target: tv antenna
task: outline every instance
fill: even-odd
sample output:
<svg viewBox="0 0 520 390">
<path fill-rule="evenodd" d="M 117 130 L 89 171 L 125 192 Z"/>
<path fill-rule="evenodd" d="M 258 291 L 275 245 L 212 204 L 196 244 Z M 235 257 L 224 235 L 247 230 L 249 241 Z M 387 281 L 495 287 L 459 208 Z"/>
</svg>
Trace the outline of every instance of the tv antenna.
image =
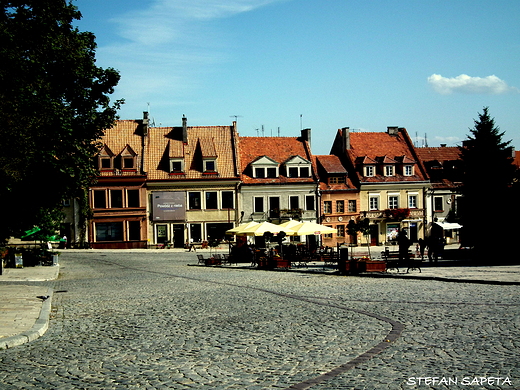
<svg viewBox="0 0 520 390">
<path fill-rule="evenodd" d="M 238 121 L 239 116 L 240 118 L 243 116 L 239 115 L 232 115 L 229 117 L 234 118 L 235 118 L 235 122 L 239 122 Z"/>
</svg>

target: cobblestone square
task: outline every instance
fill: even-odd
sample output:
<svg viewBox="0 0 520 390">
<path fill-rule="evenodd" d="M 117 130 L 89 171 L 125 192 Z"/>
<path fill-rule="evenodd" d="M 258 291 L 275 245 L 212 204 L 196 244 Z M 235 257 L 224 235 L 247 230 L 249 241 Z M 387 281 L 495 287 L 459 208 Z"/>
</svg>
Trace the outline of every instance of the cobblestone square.
<svg viewBox="0 0 520 390">
<path fill-rule="evenodd" d="M 195 266 L 196 254 L 177 252 L 120 252 L 62 253 L 60 279 L 43 284 L 53 287 L 52 315 L 48 332 L 36 341 L 0 352 L 0 382 L 3 389 L 335 389 L 459 389 L 520 389 L 520 323 L 518 286 L 451 283 L 437 281 L 355 277 Z M 491 382 L 488 378 L 508 378 Z M 487 378 L 472 383 L 473 378 Z"/>
</svg>

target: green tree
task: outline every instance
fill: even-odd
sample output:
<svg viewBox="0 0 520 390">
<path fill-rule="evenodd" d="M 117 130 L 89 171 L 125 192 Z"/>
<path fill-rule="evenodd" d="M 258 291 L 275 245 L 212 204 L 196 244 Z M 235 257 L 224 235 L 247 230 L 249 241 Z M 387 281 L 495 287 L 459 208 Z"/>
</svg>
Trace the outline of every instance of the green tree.
<svg viewBox="0 0 520 390">
<path fill-rule="evenodd" d="M 515 169 L 513 162 L 513 148 L 509 145 L 511 141 L 503 142 L 504 133 L 495 125 L 494 119 L 489 116 L 488 107 L 484 107 L 483 111 L 478 120 L 474 120 L 474 128 L 470 130 L 471 134 L 460 149 L 464 171 L 461 191 L 463 196 L 460 205 L 460 214 L 463 227 L 462 232 L 463 245 L 475 247 L 475 251 L 483 260 L 492 261 L 494 256 L 504 248 L 504 234 L 511 222 L 508 210 L 510 198 Z"/>
<path fill-rule="evenodd" d="M 95 36 L 89 32 L 81 32 L 71 23 L 81 18 L 81 14 L 76 7 L 64 0 L 28 0 L 10 1 L 1 0 L 3 12 L 0 16 L 0 51 L 2 60 L 0 64 L 0 184 L 0 241 L 40 223 L 49 226 L 49 219 L 58 224 L 61 218 L 60 208 L 62 200 L 77 197 L 84 199 L 87 189 L 95 175 L 93 160 L 99 146 L 96 141 L 100 139 L 104 130 L 112 126 L 116 118 L 116 112 L 122 101 L 111 102 L 109 97 L 120 78 L 119 73 L 111 68 L 103 69 L 95 65 Z"/>
</svg>

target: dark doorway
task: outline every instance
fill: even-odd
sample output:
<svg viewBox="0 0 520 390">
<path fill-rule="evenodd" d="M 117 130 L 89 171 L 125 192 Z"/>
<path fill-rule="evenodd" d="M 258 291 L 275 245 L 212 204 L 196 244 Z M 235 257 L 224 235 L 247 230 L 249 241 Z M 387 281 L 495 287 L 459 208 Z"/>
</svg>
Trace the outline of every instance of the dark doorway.
<svg viewBox="0 0 520 390">
<path fill-rule="evenodd" d="M 409 238 L 411 242 L 417 242 L 418 240 L 418 234 L 417 223 L 410 223 L 409 232 Z"/>
<path fill-rule="evenodd" d="M 378 226 L 377 224 L 374 224 L 370 225 L 370 245 L 373 246 L 377 246 L 378 244 L 378 239 L 379 231 Z"/>
<path fill-rule="evenodd" d="M 173 244 L 174 248 L 183 248 L 185 243 L 184 230 L 184 224 L 174 224 L 173 227 Z"/>
</svg>

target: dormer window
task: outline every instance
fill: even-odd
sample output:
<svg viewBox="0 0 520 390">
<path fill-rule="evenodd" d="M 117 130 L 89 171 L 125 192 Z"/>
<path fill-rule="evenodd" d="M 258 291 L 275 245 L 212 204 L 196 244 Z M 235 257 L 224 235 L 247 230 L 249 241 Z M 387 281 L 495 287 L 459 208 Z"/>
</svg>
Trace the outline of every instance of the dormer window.
<svg viewBox="0 0 520 390">
<path fill-rule="evenodd" d="M 364 167 L 365 172 L 365 176 L 368 177 L 373 177 L 375 174 L 375 167 L 371 165 L 369 165 Z"/>
<path fill-rule="evenodd" d="M 216 162 L 216 160 L 214 159 L 204 159 L 204 172 L 207 173 L 213 173 L 217 171 Z"/>
<path fill-rule="evenodd" d="M 287 174 L 289 178 L 307 178 L 311 177 L 311 165 L 309 161 L 299 156 L 296 156 L 289 159 L 285 164 L 287 170 Z"/>
<path fill-rule="evenodd" d="M 405 165 L 404 168 L 404 176 L 413 176 L 413 165 Z"/>
<path fill-rule="evenodd" d="M 114 159 L 115 155 L 114 154 L 107 145 L 104 145 L 101 149 L 98 156 L 98 164 L 99 170 L 110 170 L 114 169 Z"/>
<path fill-rule="evenodd" d="M 117 159 L 116 168 L 121 169 L 127 171 L 135 171 L 137 168 L 137 155 L 129 145 L 126 146 L 121 152 Z"/>
<path fill-rule="evenodd" d="M 135 169 L 135 158 L 133 157 L 123 157 L 123 161 L 122 159 L 123 164 L 122 168 L 125 169 Z"/>
<path fill-rule="evenodd" d="M 103 169 L 112 169 L 113 167 L 113 161 L 111 157 L 100 157 L 100 168 Z"/>
<path fill-rule="evenodd" d="M 277 178 L 279 175 L 279 165 L 277 162 L 266 156 L 262 156 L 255 161 L 251 163 L 251 166 L 254 178 Z"/>
<path fill-rule="evenodd" d="M 330 176 L 329 179 L 329 184 L 343 184 L 347 181 L 346 180 L 345 176 L 341 175 L 343 176 Z"/>
<path fill-rule="evenodd" d="M 384 167 L 385 175 L 386 176 L 394 176 L 394 172 L 395 170 L 393 165 L 387 165 Z"/>
<path fill-rule="evenodd" d="M 181 158 L 173 158 L 171 159 L 170 160 L 170 173 L 174 174 L 179 173 L 183 173 L 184 171 L 184 160 Z"/>
</svg>

